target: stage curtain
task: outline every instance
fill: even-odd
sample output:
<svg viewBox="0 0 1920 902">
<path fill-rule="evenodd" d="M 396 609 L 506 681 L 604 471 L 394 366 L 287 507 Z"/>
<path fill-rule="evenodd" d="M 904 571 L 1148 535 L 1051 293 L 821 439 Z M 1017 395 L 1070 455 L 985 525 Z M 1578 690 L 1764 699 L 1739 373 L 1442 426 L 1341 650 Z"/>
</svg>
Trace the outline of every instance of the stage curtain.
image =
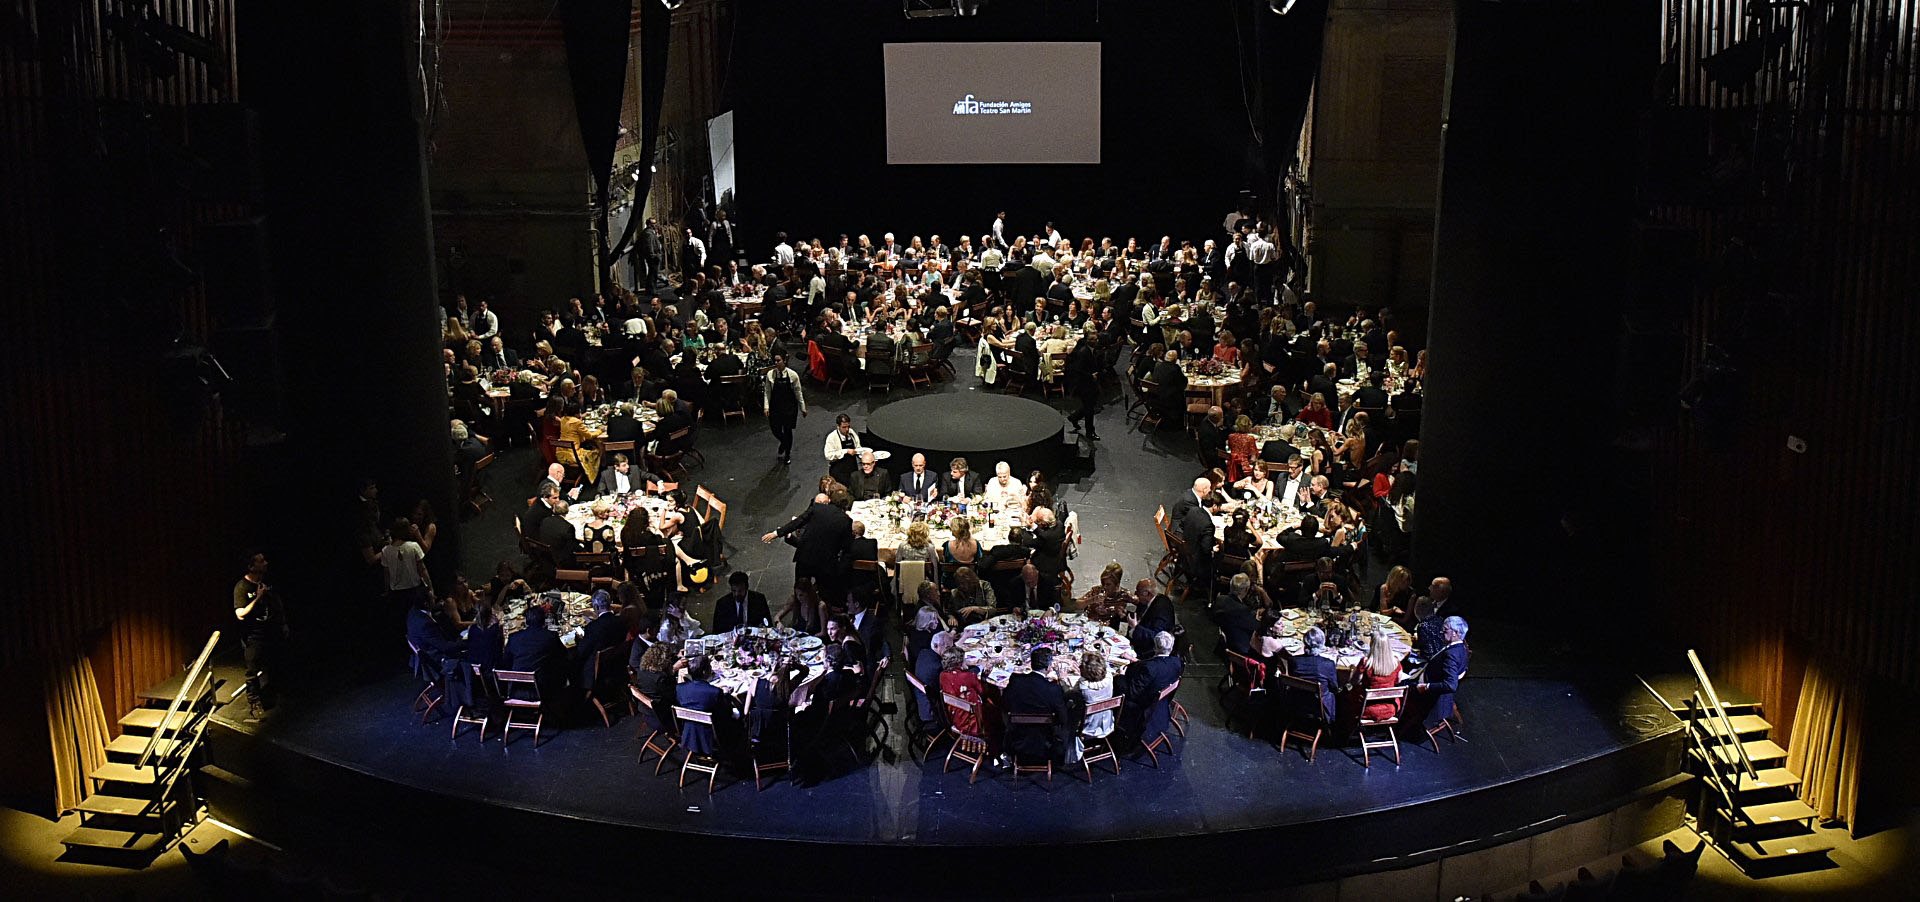
<svg viewBox="0 0 1920 902">
<path fill-rule="evenodd" d="M 1803 778 L 1799 796 L 1823 818 L 1844 820 L 1853 828 L 1858 800 L 1864 714 L 1862 676 L 1853 668 L 1835 664 L 1821 655 L 1808 663 L 1799 696 L 1786 766 Z"/>
<path fill-rule="evenodd" d="M 46 677 L 46 707 L 55 777 L 55 802 L 59 813 L 73 809 L 90 794 L 91 785 L 87 775 L 106 762 L 105 746 L 109 740 L 107 720 L 90 660 L 82 653 L 64 664 L 51 664 Z"/>
</svg>

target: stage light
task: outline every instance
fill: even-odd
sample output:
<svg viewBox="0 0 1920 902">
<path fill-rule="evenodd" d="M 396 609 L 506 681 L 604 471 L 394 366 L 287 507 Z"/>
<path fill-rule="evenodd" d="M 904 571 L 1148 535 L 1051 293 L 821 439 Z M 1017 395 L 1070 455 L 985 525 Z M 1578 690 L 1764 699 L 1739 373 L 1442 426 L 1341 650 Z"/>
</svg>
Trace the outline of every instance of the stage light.
<svg viewBox="0 0 1920 902">
<path fill-rule="evenodd" d="M 684 0 L 661 0 L 662 4 L 670 11 L 678 9 L 684 2 Z"/>
<path fill-rule="evenodd" d="M 953 0 L 953 7 L 956 14 L 960 16 L 977 16 L 987 0 Z"/>
<path fill-rule="evenodd" d="M 1272 12 L 1279 15 L 1285 15 L 1294 5 L 1297 0 L 1269 0 L 1269 6 Z"/>
</svg>

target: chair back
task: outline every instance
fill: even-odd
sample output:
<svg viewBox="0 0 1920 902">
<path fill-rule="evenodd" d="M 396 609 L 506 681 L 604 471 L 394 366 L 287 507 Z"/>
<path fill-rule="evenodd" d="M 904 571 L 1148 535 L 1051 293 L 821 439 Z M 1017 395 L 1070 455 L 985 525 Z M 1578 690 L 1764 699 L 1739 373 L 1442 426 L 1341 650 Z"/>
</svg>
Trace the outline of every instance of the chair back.
<svg viewBox="0 0 1920 902">
<path fill-rule="evenodd" d="M 646 485 L 646 492 L 658 494 L 674 491 L 679 488 L 679 483 L 675 482 L 657 482 L 649 481 Z"/>
<path fill-rule="evenodd" d="M 1017 572 L 1023 569 L 1029 561 L 1022 559 L 1011 559 L 995 563 L 991 569 L 995 573 L 1011 572 Z"/>
<path fill-rule="evenodd" d="M 555 581 L 565 584 L 586 587 L 591 587 L 591 574 L 588 570 L 580 569 L 555 569 L 554 574 Z"/>
<path fill-rule="evenodd" d="M 1407 690 L 1405 685 L 1365 689 L 1362 704 L 1362 709 L 1383 702 L 1391 702 L 1393 706 L 1392 718 L 1397 718 L 1403 709 Z"/>
<path fill-rule="evenodd" d="M 723 530 L 728 506 L 704 486 L 696 486 L 696 509 L 699 509 L 699 505 L 704 504 L 706 509 L 700 511 L 704 518 L 714 522 L 717 529 Z"/>
<path fill-rule="evenodd" d="M 712 715 L 708 712 L 675 705 L 672 709 L 677 720 L 684 723 L 699 723 L 711 727 L 714 723 Z"/>
<path fill-rule="evenodd" d="M 877 572 L 880 568 L 879 563 L 875 560 L 856 560 L 851 562 L 851 569 L 856 571 L 871 572 Z"/>
<path fill-rule="evenodd" d="M 1052 712 L 1042 713 L 1010 713 L 1007 717 L 1008 724 L 1014 726 L 1052 726 L 1058 723 L 1056 714 Z"/>
<path fill-rule="evenodd" d="M 1121 707 L 1125 700 L 1124 695 L 1115 695 L 1087 705 L 1084 712 L 1088 716 L 1116 710 Z"/>
<path fill-rule="evenodd" d="M 927 566 L 925 560 L 906 560 L 897 562 L 896 566 L 899 568 L 899 585 L 901 598 L 907 603 L 915 602 L 918 598 L 919 585 L 927 580 L 926 572 Z"/>
<path fill-rule="evenodd" d="M 494 672 L 495 683 L 500 686 L 502 696 L 508 701 L 536 702 L 540 701 L 540 693 L 535 673 L 531 671 L 496 670 Z M 516 692 L 531 693 L 525 696 L 517 696 Z"/>
<path fill-rule="evenodd" d="M 1176 693 L 1181 681 L 1177 679 L 1159 692 L 1158 699 L 1162 701 L 1169 699 Z"/>
<path fill-rule="evenodd" d="M 961 697 L 942 691 L 942 695 L 944 702 L 948 708 L 963 714 L 972 714 L 978 706 L 973 702 Z"/>
</svg>

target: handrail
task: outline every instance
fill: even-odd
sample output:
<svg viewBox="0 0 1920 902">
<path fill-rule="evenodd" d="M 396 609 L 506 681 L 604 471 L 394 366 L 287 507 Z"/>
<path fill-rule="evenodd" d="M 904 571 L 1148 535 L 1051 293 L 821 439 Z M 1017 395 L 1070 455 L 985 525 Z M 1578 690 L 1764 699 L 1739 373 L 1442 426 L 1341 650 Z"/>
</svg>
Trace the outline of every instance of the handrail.
<svg viewBox="0 0 1920 902">
<path fill-rule="evenodd" d="M 1752 762 L 1731 723 L 1713 685 L 1695 651 L 1690 648 L 1686 654 L 1713 714 L 1725 731 L 1726 739 L 1736 750 L 1738 763 L 1746 774 L 1757 781 L 1758 777 L 1757 771 Z"/>
<path fill-rule="evenodd" d="M 189 670 L 174 698 L 170 702 L 157 727 L 153 732 L 139 758 L 133 766 L 137 769 L 146 765 L 173 714 L 178 710 L 186 695 L 199 681 L 202 670 L 206 665 L 217 644 L 221 634 L 216 630 L 212 634 Z"/>
</svg>

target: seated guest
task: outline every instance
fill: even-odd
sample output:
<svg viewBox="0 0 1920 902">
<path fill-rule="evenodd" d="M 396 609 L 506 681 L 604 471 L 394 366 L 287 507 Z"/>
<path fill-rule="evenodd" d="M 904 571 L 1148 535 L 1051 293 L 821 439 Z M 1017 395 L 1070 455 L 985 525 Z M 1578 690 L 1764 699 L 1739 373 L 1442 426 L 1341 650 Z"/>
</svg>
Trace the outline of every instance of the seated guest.
<svg viewBox="0 0 1920 902">
<path fill-rule="evenodd" d="M 579 686 L 590 686 L 594 671 L 594 658 L 602 650 L 618 646 L 625 640 L 627 628 L 622 618 L 611 610 L 611 594 L 603 589 L 594 593 L 590 603 L 594 615 L 582 629 L 582 634 L 571 650 L 572 657 L 581 663 Z"/>
<path fill-rule="evenodd" d="M 875 455 L 871 449 L 864 449 L 860 452 L 858 469 L 852 474 L 847 484 L 849 492 L 855 501 L 881 498 L 894 490 L 894 483 L 891 475 L 885 468 L 877 466 Z"/>
<path fill-rule="evenodd" d="M 1342 698 L 1342 717 L 1348 721 L 1355 721 L 1362 717 L 1372 720 L 1387 719 L 1394 714 L 1395 703 L 1391 701 L 1376 702 L 1370 705 L 1364 705 L 1366 690 L 1390 688 L 1401 683 L 1401 672 L 1399 658 L 1394 649 L 1391 635 L 1385 628 L 1376 628 L 1370 636 L 1368 655 L 1354 671 L 1350 690 Z"/>
<path fill-rule="evenodd" d="M 1326 537 L 1320 535 L 1319 522 L 1313 515 L 1303 516 L 1297 528 L 1282 531 L 1277 538 L 1283 561 L 1307 561 L 1330 557 L 1335 554 L 1335 550 Z"/>
<path fill-rule="evenodd" d="M 1150 657 L 1153 653 L 1154 636 L 1160 632 L 1167 632 L 1178 637 L 1181 631 L 1178 625 L 1174 606 L 1170 597 L 1160 592 L 1157 581 L 1151 578 L 1144 578 L 1135 585 L 1135 611 L 1131 617 L 1132 627 L 1129 633 L 1129 641 L 1139 658 Z"/>
<path fill-rule="evenodd" d="M 1403 718 L 1403 722 L 1417 721 L 1429 730 L 1454 713 L 1454 697 L 1468 666 L 1468 650 L 1465 644 L 1468 628 L 1466 621 L 1459 616 L 1447 616 L 1442 623 L 1447 644 L 1425 664 L 1408 701 L 1409 716 Z"/>
<path fill-rule="evenodd" d="M 926 566 L 926 576 L 930 581 L 938 578 L 936 569 L 940 559 L 940 551 L 931 542 L 930 529 L 924 521 L 917 521 L 909 525 L 905 538 L 905 544 L 896 549 L 895 564 L 913 561 L 923 562 Z"/>
<path fill-rule="evenodd" d="M 663 729 L 669 729 L 672 722 L 671 707 L 677 703 L 676 671 L 685 665 L 684 659 L 676 660 L 679 654 L 678 647 L 669 644 L 636 642 L 629 660 L 632 674 L 632 685 L 651 701 L 655 715 Z"/>
<path fill-rule="evenodd" d="M 697 637 L 703 633 L 701 623 L 686 613 L 684 596 L 677 592 L 671 592 L 667 597 L 663 608 L 660 626 L 655 640 L 662 643 L 677 644 L 685 642 L 688 638 Z"/>
<path fill-rule="evenodd" d="M 984 488 L 980 475 L 969 472 L 967 460 L 963 457 L 956 457 L 950 463 L 948 475 L 942 478 L 939 490 L 941 496 L 949 498 L 963 498 L 982 494 Z"/>
<path fill-rule="evenodd" d="M 792 628 L 802 635 L 818 635 L 824 632 L 824 613 L 813 578 L 804 576 L 796 578 L 789 600 L 775 617 L 778 623 Z"/>
<path fill-rule="evenodd" d="M 578 550 L 577 532 L 574 526 L 566 517 L 570 507 L 566 501 L 555 499 L 552 510 L 553 515 L 542 519 L 533 538 L 547 546 L 551 551 L 554 565 L 558 568 L 573 568 L 575 561 L 574 555 Z"/>
<path fill-rule="evenodd" d="M 472 623 L 467 630 L 467 645 L 466 660 L 471 664 L 486 670 L 497 668 L 504 654 L 505 638 L 499 607 L 493 599 L 484 596 L 479 599 Z"/>
<path fill-rule="evenodd" d="M 1003 461 L 996 464 L 994 477 L 986 482 L 983 493 L 984 500 L 998 509 L 1024 512 L 1027 493 L 1026 487 L 1016 478 L 1012 476 L 1009 464 Z"/>
<path fill-rule="evenodd" d="M 1046 761 L 1063 762 L 1074 724 L 1064 691 L 1048 677 L 1052 662 L 1052 650 L 1044 645 L 1032 650 L 1030 656 L 1031 672 L 1013 674 L 1000 697 L 1005 714 L 1053 714 L 1056 722 L 1050 726 L 1034 725 L 1009 725 L 1004 733 L 1007 752 L 1023 763 Z"/>
<path fill-rule="evenodd" d="M 949 649 L 943 658 L 938 691 L 972 703 L 972 711 L 963 711 L 950 707 L 946 711 L 952 728 L 960 734 L 985 739 L 990 751 L 998 751 L 1002 724 L 999 709 L 1002 695 L 998 693 L 990 696 L 985 693 L 983 680 L 976 666 L 967 663 L 963 651 L 957 647 Z"/>
<path fill-rule="evenodd" d="M 529 604 L 524 615 L 524 628 L 508 637 L 500 667 L 508 670 L 533 672 L 543 698 L 552 690 L 564 689 L 565 677 L 566 649 L 557 634 L 547 628 L 547 611 L 538 604 Z"/>
<path fill-rule="evenodd" d="M 614 529 L 611 523 L 612 505 L 607 499 L 601 498 L 592 502 L 590 506 L 591 516 L 581 529 L 582 538 L 579 545 L 580 552 L 596 554 L 617 554 Z"/>
<path fill-rule="evenodd" d="M 463 658 L 467 647 L 450 633 L 435 615 L 435 609 L 440 604 L 424 591 L 416 595 L 407 615 L 406 630 L 408 640 L 417 650 L 429 672 L 437 678 L 446 660 Z"/>
<path fill-rule="evenodd" d="M 1114 693 L 1113 675 L 1109 672 L 1104 655 L 1088 654 L 1081 657 L 1079 692 L 1083 703 L 1082 709 L 1112 697 Z M 1103 711 L 1098 713 L 1084 716 L 1080 727 L 1074 736 L 1068 751 L 1067 764 L 1078 763 L 1084 756 L 1084 739 L 1105 738 L 1113 733 L 1116 720 L 1112 711 Z"/>
<path fill-rule="evenodd" d="M 928 689 L 923 693 L 909 685 L 921 724 L 937 726 L 944 723 L 945 706 L 939 696 L 942 665 L 944 659 L 953 646 L 953 634 L 945 631 L 934 631 L 927 642 L 916 650 L 910 660 L 914 676 Z"/>
<path fill-rule="evenodd" d="M 978 577 L 975 569 L 969 566 L 960 566 L 953 573 L 954 585 L 948 597 L 948 605 L 962 625 L 969 625 L 988 618 L 993 614 L 992 600 L 986 587 Z"/>
<path fill-rule="evenodd" d="M 979 559 L 981 550 L 979 542 L 972 537 L 970 521 L 964 517 L 955 516 L 949 523 L 950 538 L 942 547 L 942 562 L 972 565 Z"/>
<path fill-rule="evenodd" d="M 1311 706 L 1311 700 L 1296 700 L 1292 703 L 1300 706 L 1288 712 L 1296 716 L 1316 717 L 1325 723 L 1332 723 L 1335 711 L 1335 687 L 1339 681 L 1337 667 L 1334 661 L 1321 655 L 1326 646 L 1326 634 L 1320 627 L 1311 627 L 1303 636 L 1303 653 L 1290 657 L 1288 669 L 1293 676 L 1313 681 L 1318 687 L 1318 710 Z"/>
<path fill-rule="evenodd" d="M 1112 625 L 1116 625 L 1124 620 L 1127 608 L 1134 598 L 1122 587 L 1124 568 L 1116 561 L 1112 561 L 1103 568 L 1097 585 L 1089 589 L 1077 602 L 1078 610 L 1094 620 Z"/>
<path fill-rule="evenodd" d="M 1148 399 L 1149 405 L 1162 419 L 1163 423 L 1182 423 L 1186 408 L 1185 393 L 1188 381 L 1179 362 L 1179 353 L 1176 349 L 1165 352 L 1161 361 L 1153 367 L 1150 377 L 1153 382 Z"/>
<path fill-rule="evenodd" d="M 911 469 L 899 477 L 897 491 L 916 501 L 929 501 L 939 496 L 941 479 L 927 469 L 927 461 L 924 454 L 916 453 L 911 457 Z"/>
<path fill-rule="evenodd" d="M 740 626 L 762 627 L 771 625 L 772 620 L 768 601 L 762 593 L 750 589 L 748 572 L 736 569 L 729 576 L 729 593 L 717 601 L 713 618 L 713 629 L 715 633 L 727 633 Z"/>
<path fill-rule="evenodd" d="M 1209 617 L 1221 631 L 1227 649 L 1242 656 L 1251 656 L 1254 637 L 1259 630 L 1259 623 L 1255 611 L 1250 607 L 1248 598 L 1252 583 L 1247 573 L 1235 573 L 1232 579 L 1229 593 L 1217 597 L 1209 611 Z"/>
<path fill-rule="evenodd" d="M 456 419 L 451 421 L 450 432 L 455 452 L 455 461 L 458 471 L 463 474 L 469 472 L 474 464 L 488 453 L 486 446 L 473 437 L 468 427 L 463 421 Z"/>
<path fill-rule="evenodd" d="M 535 498 L 519 516 L 520 531 L 522 535 L 537 539 L 540 523 L 551 514 L 553 506 L 559 499 L 559 488 L 555 485 L 543 483 L 538 488 Z"/>
<path fill-rule="evenodd" d="M 649 482 L 660 482 L 663 478 L 633 466 L 628 455 L 623 452 L 617 452 L 611 457 L 612 465 L 601 470 L 595 488 L 595 495 L 599 497 L 611 497 L 643 493 Z"/>
<path fill-rule="evenodd" d="M 681 723 L 680 728 L 680 740 L 690 753 L 718 758 L 722 753 L 719 731 L 725 728 L 738 713 L 734 697 L 712 684 L 713 670 L 710 660 L 704 655 L 689 657 L 686 669 L 687 681 L 676 689 L 676 704 L 681 707 L 710 714 L 714 722 L 712 726 L 698 723 Z"/>
<path fill-rule="evenodd" d="M 1182 661 L 1173 655 L 1174 637 L 1170 632 L 1162 631 L 1153 636 L 1153 656 L 1140 659 L 1129 666 L 1125 675 L 1125 702 L 1122 707 L 1123 731 L 1141 742 L 1149 742 L 1170 729 L 1170 705 L 1159 697 L 1161 692 L 1178 680 L 1182 670 Z"/>
</svg>

